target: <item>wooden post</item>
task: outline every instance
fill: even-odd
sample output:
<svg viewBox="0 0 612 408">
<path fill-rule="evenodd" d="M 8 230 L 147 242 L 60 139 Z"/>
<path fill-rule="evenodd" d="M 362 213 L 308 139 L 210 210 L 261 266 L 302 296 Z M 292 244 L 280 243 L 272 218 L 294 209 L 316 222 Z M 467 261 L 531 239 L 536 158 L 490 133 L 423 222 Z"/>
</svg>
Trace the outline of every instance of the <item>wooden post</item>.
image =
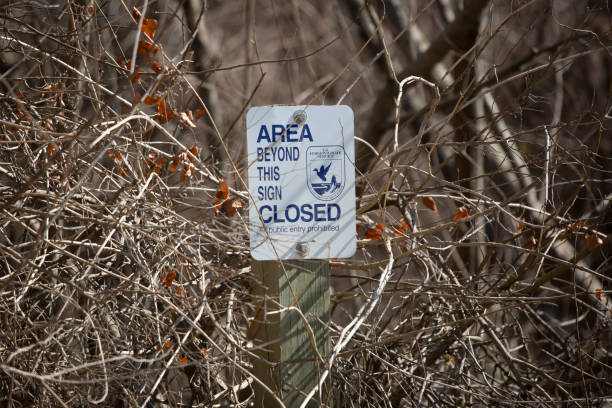
<svg viewBox="0 0 612 408">
<path fill-rule="evenodd" d="M 283 402 L 289 408 L 299 407 L 304 400 L 306 394 L 318 383 L 320 374 L 324 368 L 321 358 L 325 359 L 329 353 L 329 338 L 327 326 L 329 322 L 330 288 L 329 283 L 329 264 L 327 260 L 294 260 L 281 262 L 275 261 L 252 261 L 253 276 L 257 281 L 253 293 L 258 297 L 265 300 L 264 313 L 259 314 L 262 320 L 254 340 L 254 345 L 263 348 L 256 353 L 264 360 L 253 360 L 254 375 L 265 383 Z M 255 383 L 255 407 L 278 407 L 276 400 Z M 328 385 L 325 384 L 321 394 L 316 394 L 307 407 L 329 406 L 328 399 Z M 312 329 L 310 336 L 298 311 L 290 310 L 269 314 L 279 310 L 279 304 L 281 308 L 298 307 Z M 315 341 L 319 357 L 313 347 Z"/>
</svg>

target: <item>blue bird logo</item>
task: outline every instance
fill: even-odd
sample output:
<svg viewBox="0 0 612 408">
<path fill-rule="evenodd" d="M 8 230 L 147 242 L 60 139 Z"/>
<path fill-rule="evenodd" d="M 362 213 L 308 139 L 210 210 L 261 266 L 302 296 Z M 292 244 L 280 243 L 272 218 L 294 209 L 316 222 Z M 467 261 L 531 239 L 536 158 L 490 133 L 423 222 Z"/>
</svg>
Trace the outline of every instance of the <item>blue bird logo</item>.
<svg viewBox="0 0 612 408">
<path fill-rule="evenodd" d="M 315 171 L 317 175 L 321 180 L 326 181 L 326 176 L 330 168 L 332 163 L 330 162 L 327 166 L 321 165 L 319 169 L 315 168 L 312 170 Z"/>
</svg>

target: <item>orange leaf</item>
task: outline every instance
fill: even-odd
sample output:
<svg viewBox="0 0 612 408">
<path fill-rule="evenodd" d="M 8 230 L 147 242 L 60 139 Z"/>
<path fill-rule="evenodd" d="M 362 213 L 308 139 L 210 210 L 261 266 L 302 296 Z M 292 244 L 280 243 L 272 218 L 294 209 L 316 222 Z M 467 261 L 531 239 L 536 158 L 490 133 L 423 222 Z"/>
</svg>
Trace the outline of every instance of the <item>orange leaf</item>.
<svg viewBox="0 0 612 408">
<path fill-rule="evenodd" d="M 602 300 L 603 297 L 602 290 L 601 288 L 596 288 L 598 289 L 595 289 L 597 299 Z"/>
<path fill-rule="evenodd" d="M 161 157 L 155 161 L 150 163 L 150 167 L 154 169 L 155 173 L 159 175 L 161 173 L 161 169 L 166 165 L 167 161 L 168 160 L 164 157 Z"/>
<path fill-rule="evenodd" d="M 586 245 L 587 249 L 591 252 L 595 251 L 598 247 L 602 245 L 603 243 L 602 239 L 598 237 L 599 236 L 593 234 L 586 237 Z"/>
<path fill-rule="evenodd" d="M 227 199 L 229 194 L 229 188 L 227 184 L 222 180 L 220 180 L 219 183 L 219 190 L 217 193 L 218 198 L 225 199 Z"/>
<path fill-rule="evenodd" d="M 222 180 L 220 180 L 219 183 L 219 189 L 216 194 L 215 197 L 215 216 L 219 215 L 219 212 L 222 208 L 222 203 L 229 198 L 229 188 L 226 183 Z"/>
<path fill-rule="evenodd" d="M 171 172 L 175 172 L 178 168 L 180 160 L 179 156 L 176 155 L 172 157 L 168 170 Z"/>
<path fill-rule="evenodd" d="M 171 109 L 167 109 L 165 113 L 166 122 L 174 118 L 174 114 L 172 110 Z"/>
<path fill-rule="evenodd" d="M 48 155 L 52 155 L 54 153 L 55 149 L 53 143 L 49 143 L 46 148 Z"/>
<path fill-rule="evenodd" d="M 132 84 L 136 82 L 137 80 L 141 78 L 141 74 L 139 74 L 143 71 L 139 68 L 137 68 L 135 73 L 131 80 L 131 82 Z"/>
<path fill-rule="evenodd" d="M 524 248 L 529 249 L 536 247 L 537 243 L 536 237 L 532 235 L 525 243 L 524 246 Z"/>
<path fill-rule="evenodd" d="M 144 20 L 141 27 L 144 34 L 148 36 L 152 41 L 158 26 L 158 24 L 157 20 L 153 19 L 144 19 Z"/>
<path fill-rule="evenodd" d="M 457 209 L 458 213 L 453 217 L 453 221 L 454 221 L 466 218 L 468 217 L 470 213 L 469 209 L 464 206 L 462 206 Z"/>
<path fill-rule="evenodd" d="M 148 105 L 158 104 L 161 98 L 159 97 L 155 97 L 148 95 L 144 98 L 144 103 Z"/>
<path fill-rule="evenodd" d="M 139 40 L 137 51 L 138 55 L 142 56 L 146 56 L 150 51 L 152 55 L 154 55 L 158 52 L 158 47 L 147 41 L 143 40 L 141 40 L 140 42 Z"/>
<path fill-rule="evenodd" d="M 158 121 L 162 124 L 167 122 L 173 118 L 174 114 L 172 110 L 168 108 L 166 108 L 166 103 L 164 99 L 161 99 L 159 103 L 158 104 Z"/>
<path fill-rule="evenodd" d="M 88 12 L 91 16 L 93 14 L 95 10 L 94 7 L 88 7 Z"/>
<path fill-rule="evenodd" d="M 406 232 L 410 231 L 410 226 L 406 221 L 402 220 L 402 223 L 393 225 L 391 228 L 395 233 L 397 236 L 401 236 L 405 234 Z"/>
<path fill-rule="evenodd" d="M 197 116 L 200 117 L 205 115 L 205 111 L 203 109 L 199 109 L 195 112 L 197 112 Z"/>
<path fill-rule="evenodd" d="M 422 202 L 426 207 L 432 211 L 437 214 L 438 212 L 438 210 L 435 202 L 432 197 L 426 196 L 422 198 Z"/>
<path fill-rule="evenodd" d="M 179 296 L 181 296 L 183 292 L 182 289 L 183 288 L 177 287 L 176 290 L 176 294 Z"/>
<path fill-rule="evenodd" d="M 254 339 L 258 332 L 260 327 L 261 327 L 264 313 L 264 307 L 262 306 L 257 309 L 257 310 L 253 319 L 247 330 L 246 336 L 248 340 L 250 340 Z"/>
<path fill-rule="evenodd" d="M 234 198 L 228 199 L 223 202 L 223 208 L 226 213 L 230 216 L 236 215 L 237 209 L 243 207 L 243 205 L 241 201 L 239 201 L 235 196 Z"/>
<path fill-rule="evenodd" d="M 159 63 L 155 61 L 151 61 L 149 64 L 151 68 L 155 73 L 159 73 L 162 72 L 163 69 Z"/>
<path fill-rule="evenodd" d="M 170 271 L 160 277 L 161 282 L 164 286 L 169 287 L 172 285 L 173 281 L 176 277 L 176 273 L 174 271 L 170 270 Z"/>
<path fill-rule="evenodd" d="M 139 21 L 141 17 L 141 13 L 136 7 L 132 7 L 132 18 L 133 16 L 134 20 Z"/>
<path fill-rule="evenodd" d="M 186 357 L 182 357 L 180 360 L 181 363 L 185 365 L 188 364 L 188 359 Z"/>
<path fill-rule="evenodd" d="M 581 229 L 585 224 L 585 222 L 584 220 L 580 220 L 570 225 L 570 228 L 574 233 Z"/>
<path fill-rule="evenodd" d="M 232 201 L 237 200 L 234 198 L 227 200 L 223 203 L 223 208 L 224 212 L 230 216 L 230 217 L 235 215 L 237 211 L 236 212 L 236 208 L 232 206 Z"/>
<path fill-rule="evenodd" d="M 189 163 L 187 165 L 183 167 L 183 170 L 181 174 L 181 184 L 185 184 L 184 183 L 187 179 L 193 175 L 193 171 L 194 167 L 193 164 Z"/>
<path fill-rule="evenodd" d="M 519 233 L 523 231 L 525 227 L 525 218 L 523 217 L 522 216 L 519 220 L 519 224 L 518 231 Z"/>
<path fill-rule="evenodd" d="M 397 236 L 403 236 L 405 233 L 410 231 L 411 229 L 408 223 L 404 220 L 403 219 L 401 224 L 396 224 L 392 226 L 392 230 L 396 233 Z"/>
<path fill-rule="evenodd" d="M 366 239 L 381 239 L 382 237 L 381 233 L 384 229 L 383 225 L 379 223 L 379 224 L 376 225 L 376 229 L 370 229 L 366 230 L 365 235 Z"/>
<path fill-rule="evenodd" d="M 194 156 L 198 156 L 197 155 L 199 151 L 199 149 L 198 147 L 194 145 L 189 150 Z M 194 160 L 190 158 L 191 162 L 192 161 Z M 187 111 L 190 113 L 191 113 L 191 111 Z"/>
<path fill-rule="evenodd" d="M 381 239 L 381 233 L 379 230 L 375 229 L 369 229 L 365 231 L 365 237 L 368 239 Z"/>
<path fill-rule="evenodd" d="M 402 236 L 404 231 L 403 230 L 403 226 L 399 224 L 395 224 L 391 227 L 396 236 Z"/>
<path fill-rule="evenodd" d="M 124 67 L 124 68 L 129 70 L 131 67 L 131 59 L 124 60 L 121 56 L 120 56 L 116 58 L 116 60 L 117 64 Z"/>
</svg>

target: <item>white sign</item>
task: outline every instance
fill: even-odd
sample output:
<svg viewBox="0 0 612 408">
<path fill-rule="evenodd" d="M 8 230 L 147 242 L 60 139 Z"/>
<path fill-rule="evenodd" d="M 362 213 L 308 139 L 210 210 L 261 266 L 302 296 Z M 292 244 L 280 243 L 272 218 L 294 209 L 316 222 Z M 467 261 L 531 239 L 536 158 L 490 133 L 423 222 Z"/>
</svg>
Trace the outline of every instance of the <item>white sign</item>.
<svg viewBox="0 0 612 408">
<path fill-rule="evenodd" d="M 349 106 L 263 106 L 251 108 L 247 113 L 248 179 L 250 196 L 249 215 L 250 244 L 252 257 L 258 260 L 343 258 L 352 256 L 356 251 L 354 139 L 354 115 Z"/>
</svg>

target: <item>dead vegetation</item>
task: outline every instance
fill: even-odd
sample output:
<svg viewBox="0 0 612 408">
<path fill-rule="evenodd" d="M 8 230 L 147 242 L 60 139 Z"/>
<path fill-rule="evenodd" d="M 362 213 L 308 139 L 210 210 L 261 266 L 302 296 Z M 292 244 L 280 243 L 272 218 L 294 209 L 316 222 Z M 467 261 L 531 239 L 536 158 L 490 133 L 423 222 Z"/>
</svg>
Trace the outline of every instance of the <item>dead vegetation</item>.
<svg viewBox="0 0 612 408">
<path fill-rule="evenodd" d="M 236 1 L 98 2 L 78 0 L 63 2 L 4 1 L 0 14 L 0 407 L 46 406 L 248 406 L 252 400 L 251 345 L 246 333 L 260 303 L 251 297 L 247 223 L 248 193 L 240 179 L 246 168 L 243 113 L 250 104 L 347 104 L 355 111 L 357 135 L 358 253 L 353 259 L 332 260 L 332 344 L 337 344 L 341 333 L 367 299 L 372 309 L 330 365 L 334 407 L 609 406 L 612 402 L 612 301 L 610 297 L 610 220 L 612 152 L 610 11 L 606 1 L 395 1 Z"/>
</svg>

